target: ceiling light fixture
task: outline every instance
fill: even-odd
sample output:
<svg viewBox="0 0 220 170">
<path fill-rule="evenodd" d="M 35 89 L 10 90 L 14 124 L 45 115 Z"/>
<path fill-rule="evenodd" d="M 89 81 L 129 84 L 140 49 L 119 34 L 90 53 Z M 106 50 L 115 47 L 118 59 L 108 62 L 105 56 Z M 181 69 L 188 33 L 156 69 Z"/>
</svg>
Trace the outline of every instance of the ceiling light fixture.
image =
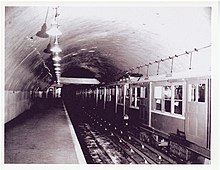
<svg viewBox="0 0 220 170">
<path fill-rule="evenodd" d="M 58 7 L 54 9 L 56 10 L 55 14 L 55 17 L 53 23 L 51 24 L 51 28 L 50 29 L 46 31 L 46 33 L 52 36 L 57 36 L 62 35 L 62 33 L 58 28 L 57 18 L 59 15 L 57 12 Z"/>
<path fill-rule="evenodd" d="M 94 51 L 96 50 L 90 50 L 87 52 L 92 53 L 96 52 Z"/>
<path fill-rule="evenodd" d="M 48 38 L 49 36 L 46 32 L 47 28 L 46 23 L 44 23 L 41 28 L 41 30 L 36 33 L 36 37 L 37 36 L 41 38 Z"/>
<path fill-rule="evenodd" d="M 46 17 L 45 22 L 42 27 L 41 30 L 42 31 L 37 32 L 36 36 L 46 37 L 50 36 L 48 35 L 53 36 L 54 38 L 54 42 L 52 46 L 51 39 L 52 37 L 50 39 L 50 41 L 47 47 L 44 51 L 46 53 L 53 53 L 52 55 L 52 59 L 54 63 L 53 64 L 55 68 L 54 69 L 55 74 L 56 76 L 57 82 L 59 85 L 60 81 L 59 79 L 61 75 L 61 67 L 60 69 L 61 64 L 58 62 L 60 62 L 62 58 L 59 55 L 60 52 L 62 52 L 62 50 L 59 45 L 58 40 L 58 36 L 62 35 L 62 32 L 58 29 L 59 25 L 58 26 L 57 18 L 59 15 L 57 11 L 58 9 L 58 7 L 57 7 L 53 9 L 55 9 L 55 15 L 52 22 L 51 27 L 50 29 L 46 30 L 46 21 L 48 13 L 49 8 L 48 8 Z"/>
<path fill-rule="evenodd" d="M 59 67 L 55 67 L 55 69 L 53 69 L 58 71 L 59 70 L 60 72 L 61 68 Z"/>
<path fill-rule="evenodd" d="M 52 64 L 55 66 L 61 66 L 61 64 L 57 63 Z"/>
<path fill-rule="evenodd" d="M 48 43 L 46 50 L 45 48 L 43 52 L 46 53 L 52 53 L 51 48 L 51 43 L 49 41 L 49 45 Z"/>
<path fill-rule="evenodd" d="M 59 45 L 58 42 L 58 36 L 56 36 L 54 45 L 51 49 L 52 52 L 58 53 L 62 51 L 62 50 Z"/>
<path fill-rule="evenodd" d="M 56 52 L 54 57 L 52 59 L 57 62 L 61 60 L 61 58 L 58 54 L 57 52 Z"/>
<path fill-rule="evenodd" d="M 52 24 L 51 28 L 47 31 L 45 32 L 48 34 L 52 36 L 57 36 L 62 35 L 62 33 L 58 28 L 58 24 L 56 23 L 54 24 Z"/>
<path fill-rule="evenodd" d="M 50 36 L 46 33 L 47 29 L 46 23 L 49 10 L 49 6 L 47 9 L 47 10 L 44 24 L 42 25 L 41 30 L 36 33 L 36 37 L 37 36 L 41 38 L 47 38 Z"/>
<path fill-rule="evenodd" d="M 73 53 L 72 56 L 78 55 L 78 53 Z"/>
</svg>

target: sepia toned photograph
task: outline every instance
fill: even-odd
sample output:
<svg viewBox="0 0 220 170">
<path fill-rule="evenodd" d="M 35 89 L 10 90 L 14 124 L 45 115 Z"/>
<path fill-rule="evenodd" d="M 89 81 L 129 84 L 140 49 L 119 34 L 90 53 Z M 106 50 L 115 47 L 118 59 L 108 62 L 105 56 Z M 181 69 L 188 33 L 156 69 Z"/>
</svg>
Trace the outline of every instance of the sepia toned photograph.
<svg viewBox="0 0 220 170">
<path fill-rule="evenodd" d="M 213 79 L 212 71 L 213 49 L 212 29 L 213 21 L 213 6 L 203 3 L 182 5 L 177 3 L 153 5 L 149 2 L 144 5 L 137 4 L 115 3 L 111 5 L 90 3 L 86 4 L 74 3 L 47 4 L 42 2 L 37 4 L 7 4 L 3 5 L 4 13 L 4 82 L 3 142 L 3 165 L 33 164 L 64 164 L 73 165 L 104 164 L 131 165 L 138 164 L 149 167 L 153 164 L 160 165 L 212 165 L 213 157 L 213 134 L 212 123 L 214 114 L 212 109 Z"/>
</svg>

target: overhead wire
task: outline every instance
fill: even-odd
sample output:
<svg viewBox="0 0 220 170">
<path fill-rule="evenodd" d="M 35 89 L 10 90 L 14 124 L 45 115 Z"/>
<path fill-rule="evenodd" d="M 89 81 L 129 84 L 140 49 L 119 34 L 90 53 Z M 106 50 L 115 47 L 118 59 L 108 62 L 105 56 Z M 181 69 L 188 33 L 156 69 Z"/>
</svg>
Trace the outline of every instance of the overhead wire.
<svg viewBox="0 0 220 170">
<path fill-rule="evenodd" d="M 159 74 L 160 62 L 165 62 L 163 61 L 171 60 L 171 74 L 173 71 L 174 59 L 187 54 L 190 54 L 190 64 L 189 69 L 192 69 L 192 54 L 193 52 L 197 52 L 204 49 L 211 47 L 211 44 L 200 48 L 193 48 L 195 49 L 188 51 L 184 51 L 186 52 L 177 55 L 176 53 L 175 55 L 160 59 L 161 60 L 156 60 L 148 63 L 146 64 L 141 65 L 129 68 L 128 70 L 122 71 L 118 74 L 120 75 L 119 77 L 123 76 L 126 73 L 132 72 L 131 73 L 135 70 L 140 71 L 140 68 L 147 67 L 147 78 L 149 75 L 149 66 L 154 64 L 158 64 L 157 69 L 157 74 L 156 72 L 157 76 Z"/>
</svg>

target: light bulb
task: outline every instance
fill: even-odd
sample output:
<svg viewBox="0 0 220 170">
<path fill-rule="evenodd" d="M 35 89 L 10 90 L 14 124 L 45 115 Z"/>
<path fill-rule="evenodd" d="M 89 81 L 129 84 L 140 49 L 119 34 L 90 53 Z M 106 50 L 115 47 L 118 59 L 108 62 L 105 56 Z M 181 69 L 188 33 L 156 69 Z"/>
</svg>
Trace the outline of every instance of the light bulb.
<svg viewBox="0 0 220 170">
<path fill-rule="evenodd" d="M 57 36 L 62 35 L 62 32 L 57 28 L 57 24 L 52 24 L 52 26 L 48 31 L 47 29 L 46 33 L 52 36 Z"/>
<path fill-rule="evenodd" d="M 56 52 L 57 53 L 62 51 L 62 50 L 59 46 L 59 44 L 54 44 L 54 45 L 51 49 L 52 52 Z"/>
<path fill-rule="evenodd" d="M 55 53 L 55 55 L 52 59 L 55 61 L 60 61 L 61 59 L 61 57 L 57 54 L 59 53 Z"/>
<path fill-rule="evenodd" d="M 56 67 L 53 69 L 58 71 L 62 69 L 59 67 Z"/>
<path fill-rule="evenodd" d="M 58 40 L 58 36 L 56 36 L 54 45 L 51 49 L 52 52 L 58 53 L 62 51 L 63 50 L 59 47 Z"/>
<path fill-rule="evenodd" d="M 52 64 L 57 67 L 61 66 L 61 64 L 57 63 Z"/>
</svg>

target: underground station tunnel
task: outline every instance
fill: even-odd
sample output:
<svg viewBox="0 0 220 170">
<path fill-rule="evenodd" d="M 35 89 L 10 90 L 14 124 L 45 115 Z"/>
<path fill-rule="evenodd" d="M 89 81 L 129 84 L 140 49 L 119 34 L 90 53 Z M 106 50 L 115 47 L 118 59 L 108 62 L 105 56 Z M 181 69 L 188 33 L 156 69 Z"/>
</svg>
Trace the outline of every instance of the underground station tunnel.
<svg viewBox="0 0 220 170">
<path fill-rule="evenodd" d="M 211 51 L 212 47 L 211 36 L 212 7 L 208 6 L 165 7 L 133 6 L 52 6 L 14 6 L 6 5 L 4 9 L 5 29 L 5 97 L 4 136 L 4 164 L 211 164 Z"/>
</svg>

